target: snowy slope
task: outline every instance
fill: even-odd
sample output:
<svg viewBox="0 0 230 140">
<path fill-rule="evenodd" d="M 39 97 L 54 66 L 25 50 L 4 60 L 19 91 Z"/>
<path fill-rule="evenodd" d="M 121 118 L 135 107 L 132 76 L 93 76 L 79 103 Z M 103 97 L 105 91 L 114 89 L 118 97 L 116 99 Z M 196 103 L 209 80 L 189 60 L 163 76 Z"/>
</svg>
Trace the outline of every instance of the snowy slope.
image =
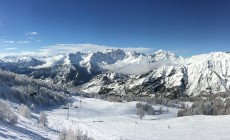
<svg viewBox="0 0 230 140">
<path fill-rule="evenodd" d="M 70 127 L 83 130 L 85 132 L 87 131 L 89 136 L 93 137 L 97 140 L 118 140 L 122 138 L 130 140 L 139 140 L 141 139 L 146 140 L 161 139 L 176 140 L 180 139 L 191 140 L 196 139 L 201 140 L 205 139 L 210 140 L 218 140 L 229 139 L 230 135 L 228 131 L 230 127 L 227 122 L 229 122 L 230 120 L 229 116 L 194 116 L 177 118 L 176 116 L 178 109 L 169 108 L 170 113 L 166 114 L 150 116 L 146 116 L 143 120 L 140 120 L 136 114 L 135 106 L 136 102 L 120 103 L 116 103 L 104 101 L 97 99 L 88 99 L 90 98 L 81 99 L 81 104 L 78 102 L 80 99 L 73 97 L 73 104 L 79 106 L 79 109 L 73 108 L 70 109 L 70 116 L 69 120 L 66 120 L 67 110 L 55 109 L 46 113 L 49 114 L 50 122 L 49 126 L 55 130 L 60 130 L 64 127 L 68 129 Z M 158 110 L 159 106 L 158 106 L 153 107 Z"/>
<path fill-rule="evenodd" d="M 57 134 L 59 133 L 49 128 L 44 128 L 38 127 L 37 118 L 40 116 L 36 113 L 32 113 L 30 119 L 22 117 L 18 112 L 19 112 L 18 107 L 19 109 L 19 104 L 7 101 L 0 99 L 1 102 L 3 102 L 8 105 L 11 109 L 18 117 L 18 123 L 15 125 L 8 124 L 7 122 L 0 120 L 0 139 L 3 140 L 7 139 L 12 140 L 12 139 L 21 140 L 41 140 L 56 139 L 58 138 Z"/>
<path fill-rule="evenodd" d="M 192 57 L 187 60 L 188 74 L 188 78 L 187 93 L 190 94 L 196 94 L 196 95 L 203 92 L 204 94 L 208 92 L 208 93 L 212 93 L 228 91 L 230 90 L 230 53 L 217 52 L 216 53 L 212 53 L 195 56 Z"/>
<path fill-rule="evenodd" d="M 71 97 L 70 99 L 73 105 L 70 109 L 70 113 L 69 120 L 67 120 L 67 110 L 59 106 L 46 108 L 42 108 L 48 115 L 48 128 L 41 128 L 37 127 L 36 120 L 34 116 L 32 119 L 27 119 L 20 117 L 19 122 L 16 126 L 11 126 L 0 121 L 0 139 L 24 139 L 28 140 L 43 139 L 47 139 L 56 140 L 58 137 L 58 131 L 61 131 L 63 128 L 77 130 L 81 130 L 85 133 L 87 132 L 88 136 L 92 137 L 96 140 L 118 140 L 122 139 L 133 140 L 152 140 L 156 139 L 163 140 L 176 140 L 180 139 L 187 140 L 191 140 L 195 139 L 200 140 L 220 140 L 229 139 L 230 137 L 229 131 L 230 127 L 228 123 L 230 120 L 230 116 L 189 116 L 177 118 L 176 116 L 178 109 L 169 108 L 169 113 L 160 115 L 146 116 L 141 120 L 137 117 L 135 106 L 136 102 L 117 103 L 109 102 L 97 99 L 87 98 Z M 154 106 L 155 110 L 161 106 Z M 76 104 L 79 108 L 75 108 Z M 36 113 L 32 115 L 38 116 Z"/>
</svg>

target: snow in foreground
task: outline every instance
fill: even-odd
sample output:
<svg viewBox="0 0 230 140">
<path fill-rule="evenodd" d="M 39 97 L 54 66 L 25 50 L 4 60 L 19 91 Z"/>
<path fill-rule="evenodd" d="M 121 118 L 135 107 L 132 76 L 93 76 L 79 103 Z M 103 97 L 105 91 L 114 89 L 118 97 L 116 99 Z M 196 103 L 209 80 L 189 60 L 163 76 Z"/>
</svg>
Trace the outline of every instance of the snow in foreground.
<svg viewBox="0 0 230 140">
<path fill-rule="evenodd" d="M 82 103 L 78 97 L 72 97 L 72 106 L 70 108 L 70 113 L 69 120 L 67 120 L 67 110 L 60 107 L 52 108 L 46 108 L 46 112 L 49 121 L 48 128 L 38 128 L 35 119 L 25 119 L 21 117 L 19 123 L 15 127 L 1 122 L 0 125 L 0 139 L 54 139 L 54 140 L 58 139 L 58 132 L 64 128 L 68 129 L 70 128 L 74 130 L 80 129 L 85 133 L 87 132 L 88 136 L 92 137 L 97 140 L 118 140 L 122 139 L 133 140 L 179 140 L 177 139 L 186 140 L 200 139 L 205 140 L 219 140 L 230 139 L 230 135 L 229 131 L 230 127 L 230 116 L 193 116 L 176 118 L 177 109 L 169 108 L 170 113 L 161 115 L 145 116 L 143 120 L 140 120 L 136 114 L 135 106 L 137 102 L 119 103 L 108 102 L 97 99 L 87 98 L 82 99 Z M 155 110 L 159 108 L 159 106 L 154 106 Z M 78 108 L 74 107 L 78 106 Z"/>
</svg>

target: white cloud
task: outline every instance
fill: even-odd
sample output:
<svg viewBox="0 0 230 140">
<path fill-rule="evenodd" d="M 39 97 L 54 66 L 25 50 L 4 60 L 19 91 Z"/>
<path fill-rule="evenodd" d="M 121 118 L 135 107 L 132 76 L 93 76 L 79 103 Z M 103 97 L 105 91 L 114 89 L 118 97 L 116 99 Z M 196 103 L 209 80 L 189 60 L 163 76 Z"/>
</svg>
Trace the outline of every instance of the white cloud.
<svg viewBox="0 0 230 140">
<path fill-rule="evenodd" d="M 24 35 L 37 35 L 39 33 L 37 32 L 29 32 Z"/>
<path fill-rule="evenodd" d="M 140 75 L 149 71 L 152 69 L 152 65 L 150 64 L 150 60 L 147 59 L 149 58 L 143 58 L 139 61 L 131 63 L 126 61 L 118 61 L 117 63 L 109 65 L 103 66 L 105 69 L 119 73 L 128 74 Z"/>
<path fill-rule="evenodd" d="M 135 47 L 129 48 L 124 48 L 112 47 L 103 45 L 89 44 L 56 44 L 58 45 L 54 45 L 41 48 L 43 49 L 36 50 L 36 52 L 25 52 L 6 54 L 0 54 L 0 56 L 15 55 L 22 55 L 39 56 L 48 56 L 62 53 L 65 54 L 80 52 L 98 51 L 102 51 L 108 49 L 123 49 L 127 51 L 134 51 L 148 53 L 153 52 L 154 51 L 150 48 L 141 48 L 143 47 L 137 48 L 133 48 Z M 31 43 L 29 42 L 19 42 L 22 43 Z M 17 43 L 19 43 L 18 41 Z"/>
<path fill-rule="evenodd" d="M 43 56 L 41 54 L 34 52 L 20 52 L 18 53 L 0 53 L 0 57 L 11 56 Z"/>
<path fill-rule="evenodd" d="M 4 43 L 10 43 L 11 44 L 15 42 L 16 41 L 10 40 L 3 40 Z"/>
<path fill-rule="evenodd" d="M 17 41 L 17 43 L 22 44 L 29 44 L 31 42 L 29 41 Z"/>
<path fill-rule="evenodd" d="M 130 48 L 120 48 L 126 51 L 132 52 L 133 51 L 141 52 L 146 53 L 151 53 L 155 50 L 151 48 L 138 47 L 136 48 L 132 47 L 128 47 Z"/>
<path fill-rule="evenodd" d="M 28 41 L 19 41 L 7 40 L 2 39 L 0 40 L 4 43 L 14 44 L 13 43 L 23 44 L 27 44 L 32 42 Z"/>
<path fill-rule="evenodd" d="M 152 62 L 151 59 L 150 59 L 146 57 L 142 57 L 141 59 L 135 62 L 126 61 L 126 60 L 119 61 L 114 64 L 108 65 L 103 66 L 103 69 L 104 68 L 111 71 L 119 73 L 135 75 L 141 75 L 146 73 L 153 69 L 162 67 L 163 66 L 169 66 L 175 63 L 169 60 L 160 60 L 156 62 Z"/>
<path fill-rule="evenodd" d="M 41 68 L 45 68 L 50 67 L 54 65 L 58 62 L 65 58 L 65 56 L 63 55 L 56 55 L 58 56 L 48 57 L 44 59 L 46 63 L 45 64 L 34 67 L 30 67 L 33 68 L 37 69 Z"/>
<path fill-rule="evenodd" d="M 18 48 L 5 48 L 5 50 L 16 50 Z"/>
<path fill-rule="evenodd" d="M 40 51 L 46 53 L 50 54 L 65 53 L 83 52 L 96 51 L 102 51 L 108 49 L 122 49 L 128 51 L 134 51 L 148 53 L 146 52 L 150 52 L 154 51 L 150 48 L 142 48 L 144 47 L 137 48 L 131 47 L 133 48 L 122 48 L 107 46 L 103 45 L 89 44 L 57 44 L 57 45 L 46 47 L 45 46 L 42 50 L 41 48 Z"/>
</svg>

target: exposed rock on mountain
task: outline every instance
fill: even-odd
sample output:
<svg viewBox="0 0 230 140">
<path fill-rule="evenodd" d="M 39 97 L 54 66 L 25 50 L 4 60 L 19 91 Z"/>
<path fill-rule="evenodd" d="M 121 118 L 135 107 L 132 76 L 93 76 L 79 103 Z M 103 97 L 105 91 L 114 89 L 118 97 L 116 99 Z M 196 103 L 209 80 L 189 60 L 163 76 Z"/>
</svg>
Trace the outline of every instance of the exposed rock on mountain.
<svg viewBox="0 0 230 140">
<path fill-rule="evenodd" d="M 132 52 L 127 52 L 117 49 L 119 50 L 106 50 L 102 52 L 98 52 L 80 53 L 62 54 L 46 57 L 34 57 L 30 56 L 24 57 L 5 57 L 0 60 L 0 66 L 2 69 L 7 70 L 21 74 L 26 74 L 37 79 L 48 80 L 59 84 L 79 86 L 83 91 L 104 94 L 127 95 L 134 94 L 140 96 L 148 95 L 175 98 L 185 95 L 211 94 L 230 90 L 230 53 L 218 52 L 194 56 L 190 58 L 183 58 L 172 53 L 160 50 L 152 54 L 147 55 L 142 53 Z"/>
</svg>

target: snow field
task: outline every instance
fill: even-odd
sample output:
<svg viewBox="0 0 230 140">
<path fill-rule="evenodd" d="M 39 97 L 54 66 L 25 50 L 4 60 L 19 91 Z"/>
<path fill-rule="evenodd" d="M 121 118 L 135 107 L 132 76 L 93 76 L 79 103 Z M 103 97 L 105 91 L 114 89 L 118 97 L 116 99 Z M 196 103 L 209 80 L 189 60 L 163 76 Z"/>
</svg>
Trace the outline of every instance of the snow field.
<svg viewBox="0 0 230 140">
<path fill-rule="evenodd" d="M 67 109 L 64 109 L 60 106 L 41 108 L 40 109 L 45 111 L 48 116 L 48 126 L 45 128 L 39 128 L 37 125 L 38 114 L 33 113 L 31 118 L 29 119 L 19 116 L 19 121 L 16 126 L 12 126 L 3 122 L 0 122 L 0 140 L 11 139 L 36 140 L 44 140 L 46 139 L 57 140 L 59 133 L 63 128 L 75 130 L 80 130 L 96 140 L 118 140 L 122 139 L 129 140 L 192 140 L 230 140 L 230 134 L 229 132 L 230 128 L 230 115 L 220 116 L 208 116 L 200 115 L 196 116 L 176 117 L 178 109 L 174 108 L 168 108 L 170 113 L 158 115 L 146 115 L 141 121 L 136 114 L 136 109 L 135 107 L 137 102 L 132 102 L 118 103 L 105 101 L 98 99 L 73 97 L 71 99 L 72 105 L 69 111 L 69 118 L 67 121 Z M 153 109 L 158 109 L 162 106 L 164 110 L 167 108 L 163 106 L 157 105 Z M 78 106 L 78 108 L 74 107 Z"/>
<path fill-rule="evenodd" d="M 169 108 L 169 114 L 153 115 L 146 115 L 141 121 L 136 114 L 135 104 L 138 102 L 117 103 L 99 100 L 100 99 L 86 98 L 82 100 L 82 104 L 78 109 L 74 108 L 70 108 L 70 117 L 67 121 L 67 110 L 59 109 L 48 112 L 49 116 L 50 125 L 51 127 L 53 123 L 52 129 L 56 129 L 67 128 L 79 129 L 86 133 L 97 140 L 121 140 L 119 139 L 136 140 L 176 140 L 180 139 L 187 140 L 191 140 L 196 139 L 205 140 L 230 139 L 229 131 L 230 127 L 226 122 L 230 122 L 230 116 L 191 116 L 176 118 L 178 109 L 173 108 Z M 75 101 L 73 104 L 79 104 L 79 98 L 73 97 Z M 154 106 L 155 109 L 159 109 L 160 106 Z M 53 124 L 60 122 L 56 126 Z"/>
</svg>

